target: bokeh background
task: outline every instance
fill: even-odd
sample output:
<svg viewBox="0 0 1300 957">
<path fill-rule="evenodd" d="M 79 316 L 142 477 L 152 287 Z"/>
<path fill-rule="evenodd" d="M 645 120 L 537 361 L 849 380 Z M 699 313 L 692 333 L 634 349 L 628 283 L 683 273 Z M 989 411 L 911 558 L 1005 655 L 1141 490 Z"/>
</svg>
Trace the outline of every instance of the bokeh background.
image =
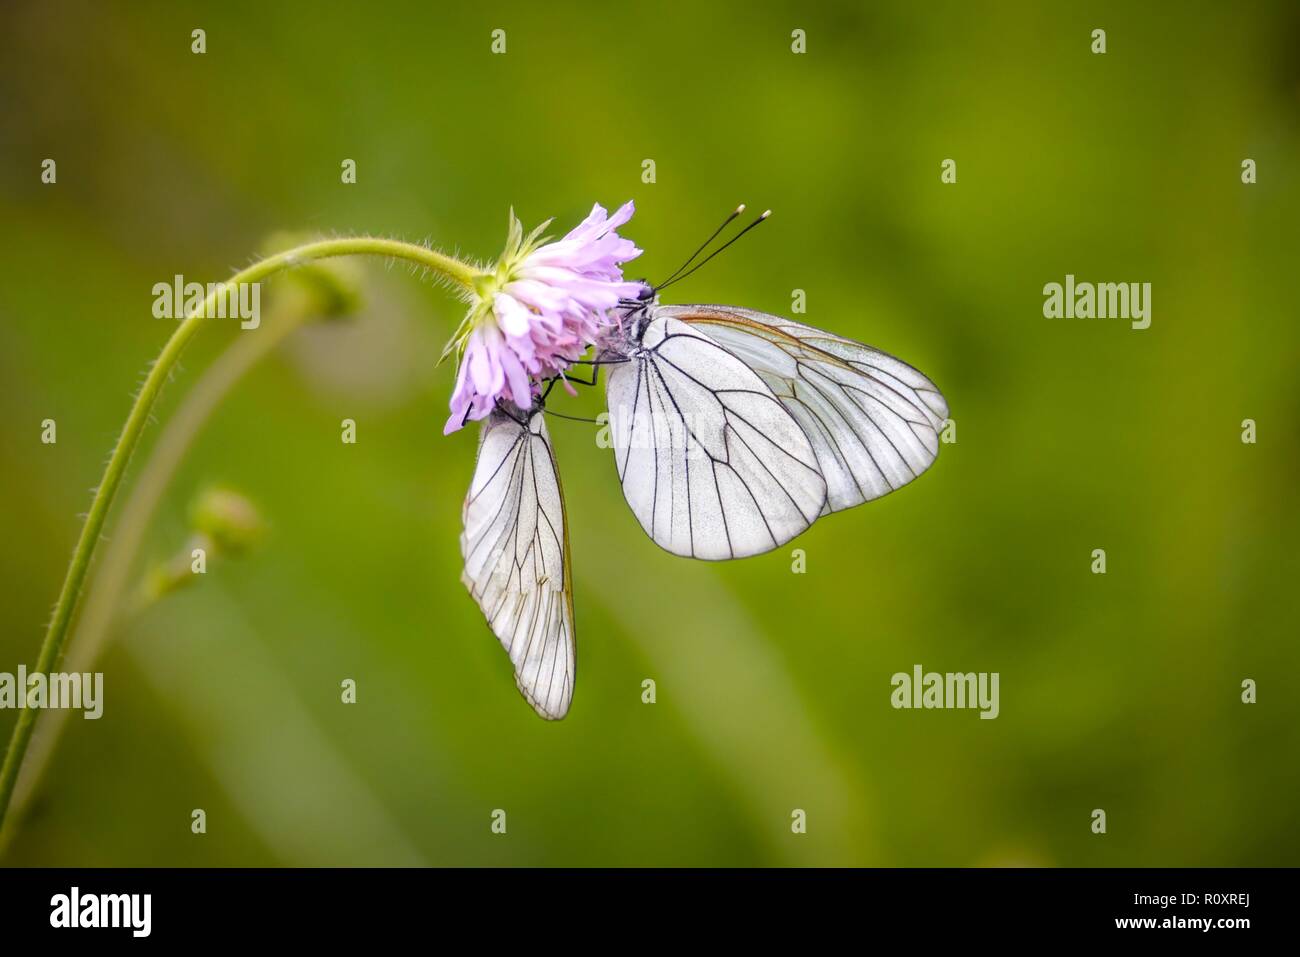
<svg viewBox="0 0 1300 957">
<path fill-rule="evenodd" d="M 735 4 L 5 4 L 0 15 L 0 672 L 32 664 L 89 498 L 143 373 L 173 326 L 150 315 L 154 282 L 223 279 L 277 230 L 422 238 L 485 260 L 500 252 L 510 206 L 529 224 L 635 198 L 636 276 L 667 274 L 739 200 L 776 210 L 772 221 L 673 292 L 672 301 L 731 302 L 789 315 L 793 289 L 807 290 L 807 321 L 877 345 L 923 368 L 946 392 L 958 430 L 931 473 L 896 495 L 820 522 L 800 539 L 808 571 L 792 575 L 790 549 L 726 566 L 663 554 L 638 529 L 590 425 L 552 422 L 571 513 L 580 677 L 571 716 L 557 725 L 538 720 L 514 690 L 507 659 L 458 581 L 460 504 L 472 470 L 474 430 L 442 438 L 453 371 L 434 362 L 461 309 L 442 289 L 380 261 L 365 264 L 362 314 L 298 331 L 236 387 L 197 438 L 149 528 L 132 582 L 186 542 L 188 502 L 209 482 L 225 482 L 258 503 L 270 531 L 249 557 L 212 563 L 202 582 L 116 620 L 105 657 L 105 717 L 73 721 L 1 862 L 8 865 L 541 864 L 590 865 L 1250 865 L 1299 863 L 1296 563 L 1300 333 L 1296 305 L 1300 90 L 1300 17 L 1294 4 Z M 1069 273 L 1083 280 L 1152 282 L 1153 325 L 1043 319 L 1042 286 Z M 920 663 L 929 671 L 999 671 L 1002 715 L 891 709 L 890 676 Z M 196 343 L 156 412 L 164 422 L 205 368 L 247 333 L 219 324 Z M 589 391 L 558 410 L 595 416 L 603 397 Z M 1107 549 L 1108 574 L 1091 574 L 1091 549 Z M 58 421 L 58 444 L 40 444 L 42 419 Z M 57 185 L 40 184 L 43 158 L 57 159 Z M 1108 834 L 1091 833 L 1091 809 L 1107 810 Z M 358 421 L 357 444 L 339 442 L 344 417 Z M 492 29 L 507 30 L 507 54 L 490 54 Z M 1240 703 L 1243 679 L 1258 681 L 1258 704 Z M 957 160 L 958 183 L 940 183 L 942 159 Z M 791 834 L 791 809 L 807 811 L 808 833 Z M 1107 30 L 1107 54 L 1090 53 L 1092 29 Z M 1242 185 L 1242 159 L 1258 162 L 1258 184 Z M 190 53 L 192 29 L 206 29 L 207 54 Z M 344 158 L 357 160 L 357 184 L 339 182 Z M 207 834 L 190 833 L 193 808 L 207 811 Z M 357 704 L 340 702 L 342 679 L 357 681 Z M 508 812 L 505 837 L 488 828 L 495 808 Z M 1258 444 L 1240 441 L 1244 418 L 1258 422 Z M 794 28 L 807 31 L 807 54 L 790 52 Z M 643 679 L 657 681 L 657 704 L 641 703 Z"/>
</svg>

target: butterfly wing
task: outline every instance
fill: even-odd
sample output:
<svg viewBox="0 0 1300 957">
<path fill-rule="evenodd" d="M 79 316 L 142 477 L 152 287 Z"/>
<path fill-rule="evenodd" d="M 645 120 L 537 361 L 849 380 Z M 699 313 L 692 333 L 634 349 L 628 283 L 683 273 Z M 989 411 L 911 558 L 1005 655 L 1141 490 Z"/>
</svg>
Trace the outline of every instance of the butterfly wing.
<svg viewBox="0 0 1300 957">
<path fill-rule="evenodd" d="M 610 431 L 619 476 L 627 502 L 645 530 L 658 545 L 677 555 L 713 560 L 747 557 L 779 547 L 806 529 L 822 513 L 827 491 L 807 436 L 758 375 L 700 330 L 670 317 L 656 317 L 647 327 L 638 347 L 630 348 L 627 362 L 611 365 L 607 380 Z"/>
<path fill-rule="evenodd" d="M 542 413 L 532 414 L 527 429 L 497 409 L 483 423 L 473 482 L 464 504 L 461 548 L 465 564 L 462 579 L 512 660 L 518 689 L 541 717 L 553 720 L 563 718 L 570 707 L 575 677 L 575 638 L 566 513 L 558 473 Z"/>
<path fill-rule="evenodd" d="M 756 372 L 808 435 L 828 486 L 827 512 L 838 511 L 882 496 L 912 481 L 933 463 L 939 451 L 939 431 L 949 414 L 947 403 L 933 382 L 911 366 L 872 347 L 803 324 L 739 307 L 704 305 L 661 306 L 656 315 L 672 316 L 709 335 Z"/>
</svg>

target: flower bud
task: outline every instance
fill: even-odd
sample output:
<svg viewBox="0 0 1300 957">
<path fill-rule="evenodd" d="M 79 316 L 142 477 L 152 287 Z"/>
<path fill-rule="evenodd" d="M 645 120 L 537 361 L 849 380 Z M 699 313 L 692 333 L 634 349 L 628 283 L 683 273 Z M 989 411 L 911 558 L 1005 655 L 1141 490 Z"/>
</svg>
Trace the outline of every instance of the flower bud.
<svg viewBox="0 0 1300 957">
<path fill-rule="evenodd" d="M 210 539 L 215 547 L 224 554 L 235 556 L 243 554 L 258 543 L 265 531 L 264 522 L 255 506 L 239 493 L 227 488 L 211 487 L 199 494 L 190 506 L 190 521 L 194 530 Z"/>
</svg>

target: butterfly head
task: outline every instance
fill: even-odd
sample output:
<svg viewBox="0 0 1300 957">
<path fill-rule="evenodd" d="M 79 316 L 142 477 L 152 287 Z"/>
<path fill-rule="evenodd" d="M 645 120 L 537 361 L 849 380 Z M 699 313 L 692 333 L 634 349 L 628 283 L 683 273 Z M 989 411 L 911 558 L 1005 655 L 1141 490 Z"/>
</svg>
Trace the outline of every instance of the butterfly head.
<svg viewBox="0 0 1300 957">
<path fill-rule="evenodd" d="M 771 209 L 766 211 L 726 242 L 696 263 L 697 258 L 705 251 L 730 223 L 744 212 L 746 205 L 740 204 L 709 237 L 679 268 L 661 282 L 652 285 L 647 279 L 638 280 L 639 290 L 635 296 L 620 299 L 617 307 L 619 317 L 613 352 L 617 353 L 620 347 L 639 347 L 647 329 L 654 317 L 654 309 L 659 303 L 660 291 L 689 276 L 771 215 Z"/>
<path fill-rule="evenodd" d="M 648 306 L 657 304 L 659 291 L 646 280 L 642 279 L 636 281 L 640 287 L 636 297 L 624 297 L 619 300 L 617 308 L 623 311 L 623 318 L 643 310 Z"/>
<path fill-rule="evenodd" d="M 617 329 L 619 338 L 630 344 L 639 343 L 650 321 L 653 307 L 658 304 L 657 289 L 646 281 L 640 280 L 640 290 L 636 296 L 621 299 L 617 305 L 618 315 Z"/>
</svg>

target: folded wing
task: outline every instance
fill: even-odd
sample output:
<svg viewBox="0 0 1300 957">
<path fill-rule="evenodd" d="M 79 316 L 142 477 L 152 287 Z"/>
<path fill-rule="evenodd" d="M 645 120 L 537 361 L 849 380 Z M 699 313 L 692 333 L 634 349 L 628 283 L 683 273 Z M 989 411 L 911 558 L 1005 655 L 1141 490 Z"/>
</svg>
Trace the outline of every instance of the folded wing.
<svg viewBox="0 0 1300 957">
<path fill-rule="evenodd" d="M 483 423 L 474 480 L 464 504 L 461 548 L 465 564 L 462 579 L 511 658 L 519 690 L 541 717 L 563 719 L 571 703 L 575 674 L 575 639 L 566 516 L 559 476 L 542 413 L 533 413 L 526 428 L 497 409 Z"/>
<path fill-rule="evenodd" d="M 713 560 L 747 557 L 779 547 L 806 529 L 822 513 L 827 490 L 808 436 L 760 377 L 706 334 L 671 317 L 655 317 L 625 363 L 613 365 L 607 379 L 610 430 L 619 478 L 627 501 L 646 532 L 660 546 L 677 555 Z"/>
</svg>

